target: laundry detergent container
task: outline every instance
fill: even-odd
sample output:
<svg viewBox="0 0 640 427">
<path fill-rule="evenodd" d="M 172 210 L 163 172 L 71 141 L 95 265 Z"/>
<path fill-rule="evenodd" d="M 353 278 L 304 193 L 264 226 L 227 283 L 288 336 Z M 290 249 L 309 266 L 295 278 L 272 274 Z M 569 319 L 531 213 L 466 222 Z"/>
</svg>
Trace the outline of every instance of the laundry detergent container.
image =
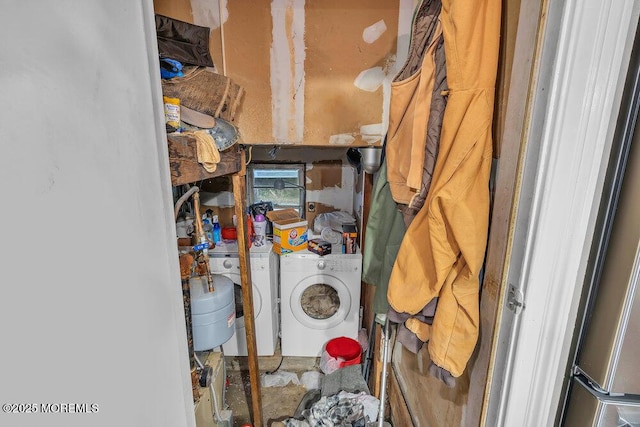
<svg viewBox="0 0 640 427">
<path fill-rule="evenodd" d="M 223 344 L 231 338 L 235 330 L 235 314 L 234 283 L 225 276 L 212 274 L 214 292 L 209 292 L 206 277 L 194 277 L 189 280 L 190 288 L 192 331 L 194 351 L 201 351 L 210 350 Z"/>
</svg>

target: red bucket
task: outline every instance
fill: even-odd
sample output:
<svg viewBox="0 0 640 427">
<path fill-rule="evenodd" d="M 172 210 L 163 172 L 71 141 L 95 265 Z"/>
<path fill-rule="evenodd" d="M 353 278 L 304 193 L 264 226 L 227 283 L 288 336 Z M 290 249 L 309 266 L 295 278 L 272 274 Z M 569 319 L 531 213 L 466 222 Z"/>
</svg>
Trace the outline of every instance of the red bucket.
<svg viewBox="0 0 640 427">
<path fill-rule="evenodd" d="M 331 357 L 344 360 L 344 361 L 340 363 L 340 368 L 352 365 L 359 364 L 361 361 L 362 349 L 358 341 L 347 337 L 338 337 L 327 342 L 325 350 Z"/>
</svg>

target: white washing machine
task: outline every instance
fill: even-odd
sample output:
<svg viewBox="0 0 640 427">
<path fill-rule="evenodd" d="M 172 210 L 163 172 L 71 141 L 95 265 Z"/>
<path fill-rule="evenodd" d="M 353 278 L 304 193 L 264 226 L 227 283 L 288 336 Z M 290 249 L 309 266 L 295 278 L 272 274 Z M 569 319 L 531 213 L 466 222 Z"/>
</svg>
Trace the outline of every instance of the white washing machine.
<svg viewBox="0 0 640 427">
<path fill-rule="evenodd" d="M 279 256 L 272 252 L 272 244 L 269 242 L 261 247 L 252 246 L 249 251 L 250 257 L 257 354 L 261 356 L 269 356 L 275 353 L 279 331 L 279 307 L 278 302 Z M 230 340 L 222 345 L 223 353 L 228 356 L 247 356 L 246 336 L 240 279 L 240 271 L 237 242 L 232 243 L 220 244 L 213 249 L 209 251 L 211 273 L 224 275 L 232 280 L 235 285 L 236 318 L 235 325 L 236 330 Z"/>
<path fill-rule="evenodd" d="M 329 254 L 322 257 L 306 250 L 280 256 L 281 334 L 282 356 L 320 357 L 326 342 L 336 337 L 345 336 L 354 339 L 358 339 L 362 256 L 359 248 L 356 254 Z"/>
</svg>

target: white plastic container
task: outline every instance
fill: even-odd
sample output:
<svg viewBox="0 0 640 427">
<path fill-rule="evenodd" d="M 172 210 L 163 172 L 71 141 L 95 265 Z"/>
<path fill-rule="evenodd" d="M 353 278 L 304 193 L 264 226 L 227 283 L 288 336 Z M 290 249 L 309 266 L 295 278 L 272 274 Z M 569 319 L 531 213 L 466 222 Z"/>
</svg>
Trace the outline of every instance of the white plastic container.
<svg viewBox="0 0 640 427">
<path fill-rule="evenodd" d="M 253 225 L 255 236 L 254 242 L 253 242 L 256 247 L 264 246 L 266 243 L 266 236 L 267 220 L 263 215 L 259 214 L 255 216 L 253 221 Z"/>
<path fill-rule="evenodd" d="M 208 287 L 206 277 L 194 277 L 190 279 L 192 331 L 194 351 L 202 351 L 214 349 L 228 341 L 232 336 L 235 330 L 235 314 L 234 283 L 228 278 L 222 275 L 212 274 L 214 292 L 208 292 Z"/>
</svg>

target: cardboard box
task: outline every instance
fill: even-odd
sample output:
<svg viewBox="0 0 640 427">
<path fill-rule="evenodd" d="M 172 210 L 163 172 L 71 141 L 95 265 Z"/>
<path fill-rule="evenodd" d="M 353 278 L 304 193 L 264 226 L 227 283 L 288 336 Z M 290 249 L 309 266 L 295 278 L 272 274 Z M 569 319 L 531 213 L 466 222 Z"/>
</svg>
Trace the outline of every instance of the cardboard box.
<svg viewBox="0 0 640 427">
<path fill-rule="evenodd" d="M 324 240 L 318 239 L 312 239 L 308 241 L 308 250 L 321 256 L 327 255 L 331 253 L 332 245 L 328 242 Z"/>
<path fill-rule="evenodd" d="M 267 212 L 267 217 L 273 224 L 273 251 L 280 255 L 297 251 L 307 249 L 307 234 L 308 222 L 300 218 L 297 212 L 293 209 L 281 209 Z"/>
</svg>

